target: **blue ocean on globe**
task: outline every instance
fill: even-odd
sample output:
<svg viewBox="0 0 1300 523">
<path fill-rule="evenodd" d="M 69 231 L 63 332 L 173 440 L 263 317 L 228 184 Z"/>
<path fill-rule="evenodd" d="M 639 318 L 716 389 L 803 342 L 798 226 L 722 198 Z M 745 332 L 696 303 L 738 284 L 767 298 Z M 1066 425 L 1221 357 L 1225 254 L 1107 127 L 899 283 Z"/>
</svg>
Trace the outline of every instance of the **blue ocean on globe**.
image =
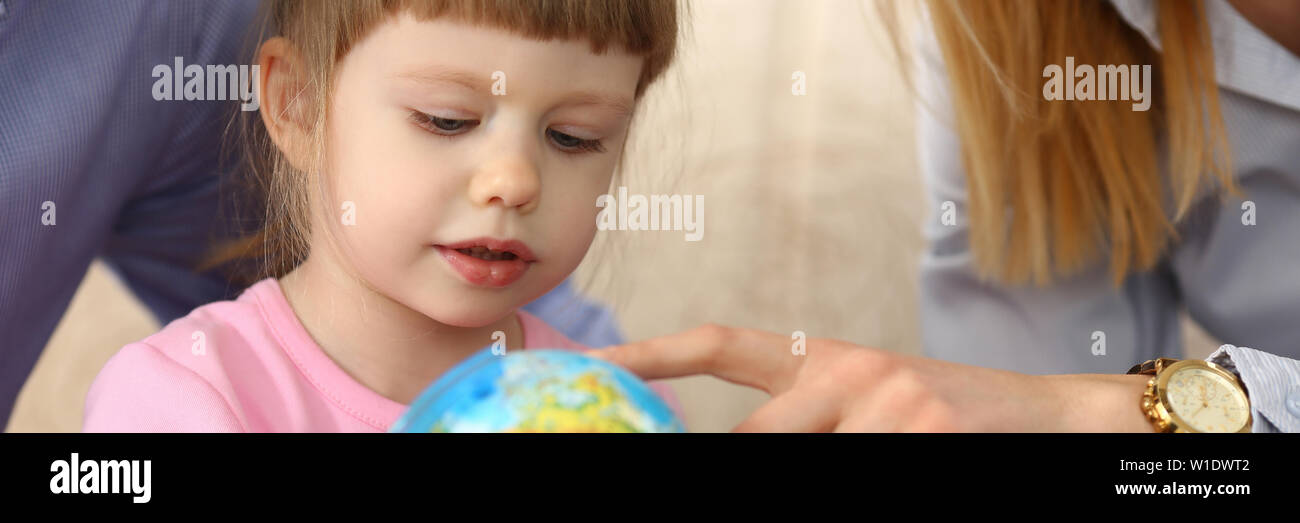
<svg viewBox="0 0 1300 523">
<path fill-rule="evenodd" d="M 614 364 L 571 351 L 544 349 L 519 350 L 496 355 L 489 346 L 451 369 L 426 389 L 389 431 L 396 432 L 613 432 L 676 433 L 685 432 L 684 426 L 671 409 L 646 383 L 630 372 Z"/>
</svg>

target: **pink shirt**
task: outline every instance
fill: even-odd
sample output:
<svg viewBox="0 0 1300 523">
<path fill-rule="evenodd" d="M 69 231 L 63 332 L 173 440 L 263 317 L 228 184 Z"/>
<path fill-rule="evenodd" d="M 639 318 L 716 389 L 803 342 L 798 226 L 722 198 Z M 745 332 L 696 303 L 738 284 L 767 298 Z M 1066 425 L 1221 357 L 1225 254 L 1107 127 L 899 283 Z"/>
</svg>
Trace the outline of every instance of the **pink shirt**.
<svg viewBox="0 0 1300 523">
<path fill-rule="evenodd" d="M 83 424 L 84 432 L 384 432 L 403 414 L 408 405 L 384 397 L 353 379 L 322 351 L 296 317 L 275 278 L 265 279 L 248 288 L 236 300 L 210 303 L 165 326 L 160 332 L 122 348 L 101 370 L 87 394 Z M 577 351 L 587 350 L 523 310 L 517 312 L 524 335 L 524 348 L 552 348 Z M 661 383 L 650 384 L 681 417 L 681 408 L 671 390 Z"/>
</svg>

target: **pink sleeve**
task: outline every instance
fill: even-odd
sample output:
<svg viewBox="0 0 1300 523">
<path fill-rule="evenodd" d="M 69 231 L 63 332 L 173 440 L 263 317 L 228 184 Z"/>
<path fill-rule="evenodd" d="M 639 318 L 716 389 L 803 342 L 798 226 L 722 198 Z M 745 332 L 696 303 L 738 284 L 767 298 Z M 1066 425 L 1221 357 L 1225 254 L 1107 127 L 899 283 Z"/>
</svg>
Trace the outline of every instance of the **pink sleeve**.
<svg viewBox="0 0 1300 523">
<path fill-rule="evenodd" d="M 174 361 L 152 346 L 141 342 L 128 345 L 111 358 L 98 375 L 87 394 L 83 422 L 83 432 L 244 432 L 243 427 L 222 395 L 207 381 L 190 369 Z"/>
</svg>

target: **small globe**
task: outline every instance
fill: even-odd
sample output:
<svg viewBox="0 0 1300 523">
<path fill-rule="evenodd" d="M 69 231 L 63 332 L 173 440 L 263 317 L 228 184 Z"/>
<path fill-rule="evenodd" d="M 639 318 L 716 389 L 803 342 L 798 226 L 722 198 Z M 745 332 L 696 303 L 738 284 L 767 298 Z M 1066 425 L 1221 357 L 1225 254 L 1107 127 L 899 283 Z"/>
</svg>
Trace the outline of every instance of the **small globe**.
<svg viewBox="0 0 1300 523">
<path fill-rule="evenodd" d="M 389 432 L 685 432 L 684 427 L 667 404 L 643 381 L 628 371 L 611 363 L 570 351 L 543 349 L 530 349 L 497 355 L 485 348 L 443 375 L 419 396 L 404 415 L 395 423 Z"/>
</svg>

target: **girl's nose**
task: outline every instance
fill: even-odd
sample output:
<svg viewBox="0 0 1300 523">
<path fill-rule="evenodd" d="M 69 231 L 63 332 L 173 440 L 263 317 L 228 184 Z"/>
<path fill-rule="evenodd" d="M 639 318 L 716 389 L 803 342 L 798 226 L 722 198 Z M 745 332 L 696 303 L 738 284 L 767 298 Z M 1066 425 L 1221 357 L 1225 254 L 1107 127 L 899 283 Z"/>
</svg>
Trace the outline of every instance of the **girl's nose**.
<svg viewBox="0 0 1300 523">
<path fill-rule="evenodd" d="M 532 211 L 537 206 L 540 189 L 540 177 L 534 164 L 526 158 L 516 156 L 502 158 L 479 169 L 470 181 L 469 188 L 469 196 L 472 202 L 479 206 L 501 205 L 507 208 L 514 208 L 525 214 Z"/>
</svg>

